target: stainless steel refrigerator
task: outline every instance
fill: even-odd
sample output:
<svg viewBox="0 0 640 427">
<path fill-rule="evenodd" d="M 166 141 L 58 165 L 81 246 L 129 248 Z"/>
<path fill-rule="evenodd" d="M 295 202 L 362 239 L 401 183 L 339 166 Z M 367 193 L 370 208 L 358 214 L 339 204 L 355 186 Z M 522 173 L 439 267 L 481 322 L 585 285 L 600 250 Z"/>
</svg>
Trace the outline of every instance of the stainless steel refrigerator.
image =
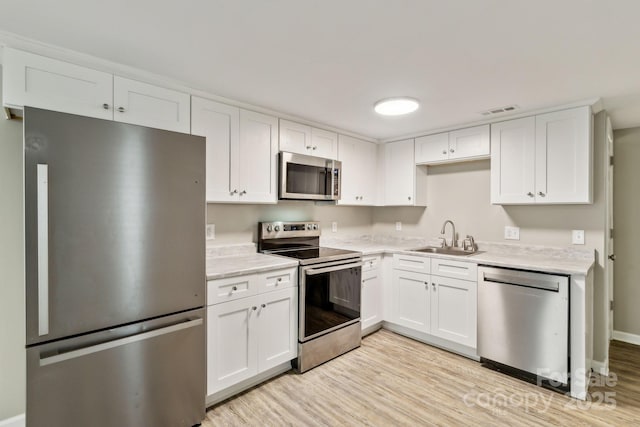
<svg viewBox="0 0 640 427">
<path fill-rule="evenodd" d="M 28 427 L 87 426 L 191 426 L 200 423 L 205 414 L 206 374 L 204 305 L 205 301 L 205 138 L 26 107 L 24 112 L 25 166 L 27 404 L 26 418 Z"/>
</svg>

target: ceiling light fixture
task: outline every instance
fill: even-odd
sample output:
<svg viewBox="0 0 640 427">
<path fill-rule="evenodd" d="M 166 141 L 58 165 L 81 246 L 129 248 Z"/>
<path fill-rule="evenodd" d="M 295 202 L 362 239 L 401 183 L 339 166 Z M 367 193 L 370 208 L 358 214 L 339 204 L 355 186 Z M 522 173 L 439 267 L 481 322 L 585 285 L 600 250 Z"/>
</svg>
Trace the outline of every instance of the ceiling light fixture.
<svg viewBox="0 0 640 427">
<path fill-rule="evenodd" d="M 407 114 L 413 112 L 419 108 L 419 103 L 417 99 L 406 97 L 395 97 L 393 98 L 384 99 L 374 103 L 374 109 L 378 114 L 390 116 L 395 116 Z"/>
</svg>

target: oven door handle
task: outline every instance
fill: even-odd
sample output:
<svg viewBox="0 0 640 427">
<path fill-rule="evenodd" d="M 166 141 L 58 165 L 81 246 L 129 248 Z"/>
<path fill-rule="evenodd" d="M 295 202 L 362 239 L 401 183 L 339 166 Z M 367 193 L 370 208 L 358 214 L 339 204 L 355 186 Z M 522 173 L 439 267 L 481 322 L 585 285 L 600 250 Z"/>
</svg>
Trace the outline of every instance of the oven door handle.
<svg viewBox="0 0 640 427">
<path fill-rule="evenodd" d="M 323 268 L 313 268 L 305 270 L 305 274 L 308 276 L 311 276 L 319 274 L 351 268 L 361 267 L 365 264 L 362 262 L 358 262 L 354 263 L 341 264 L 337 265 Z"/>
</svg>

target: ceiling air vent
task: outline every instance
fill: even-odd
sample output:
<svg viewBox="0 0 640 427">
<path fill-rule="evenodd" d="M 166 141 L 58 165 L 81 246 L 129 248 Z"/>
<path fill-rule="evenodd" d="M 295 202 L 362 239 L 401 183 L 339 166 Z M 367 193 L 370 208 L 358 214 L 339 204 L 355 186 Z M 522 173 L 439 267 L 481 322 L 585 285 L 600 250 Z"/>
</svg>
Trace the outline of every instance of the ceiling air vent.
<svg viewBox="0 0 640 427">
<path fill-rule="evenodd" d="M 480 112 L 481 115 L 486 116 L 507 113 L 512 112 L 520 108 L 516 105 L 510 105 L 508 106 L 494 108 Z"/>
</svg>

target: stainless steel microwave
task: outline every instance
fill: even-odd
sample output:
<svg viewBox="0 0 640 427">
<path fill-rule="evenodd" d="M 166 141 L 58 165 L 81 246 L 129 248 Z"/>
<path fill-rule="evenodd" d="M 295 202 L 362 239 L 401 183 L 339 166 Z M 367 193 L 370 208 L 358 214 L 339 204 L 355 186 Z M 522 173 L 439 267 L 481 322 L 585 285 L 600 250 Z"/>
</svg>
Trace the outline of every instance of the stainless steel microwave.
<svg viewBox="0 0 640 427">
<path fill-rule="evenodd" d="M 294 200 L 339 200 L 341 187 L 341 161 L 286 152 L 279 152 L 279 198 Z"/>
</svg>

